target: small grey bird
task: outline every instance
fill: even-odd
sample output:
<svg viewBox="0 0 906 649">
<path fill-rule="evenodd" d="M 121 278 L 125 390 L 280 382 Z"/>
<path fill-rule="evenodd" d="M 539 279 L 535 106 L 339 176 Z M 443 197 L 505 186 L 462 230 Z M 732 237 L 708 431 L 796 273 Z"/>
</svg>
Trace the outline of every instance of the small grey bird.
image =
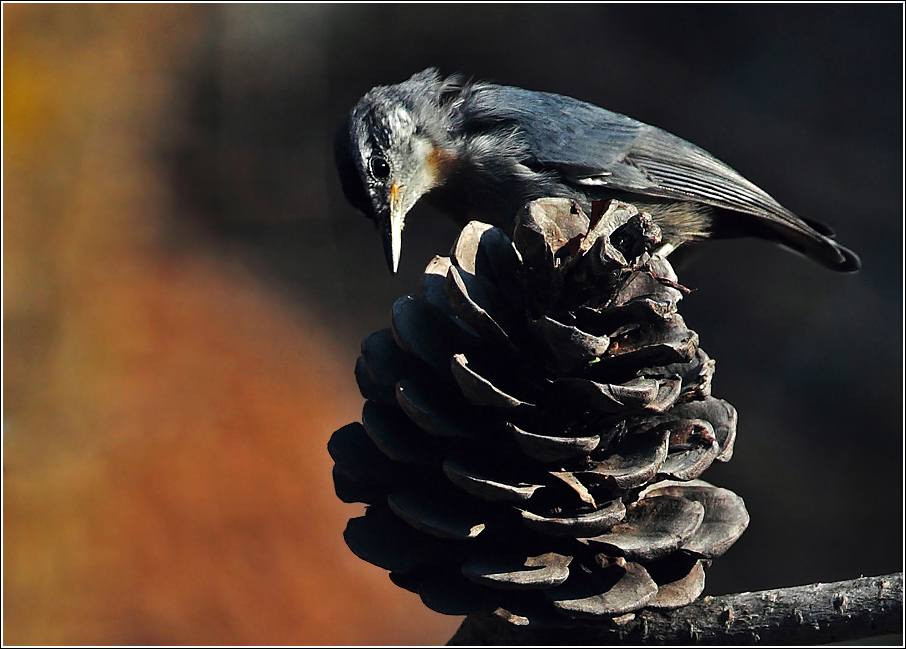
<svg viewBox="0 0 906 649">
<path fill-rule="evenodd" d="M 797 217 L 761 189 L 704 150 L 672 134 L 617 113 L 566 96 L 480 82 L 464 83 L 456 76 L 445 79 L 432 67 L 397 85 L 375 87 L 360 100 L 338 132 L 335 144 L 335 158 L 344 192 L 349 202 L 372 219 L 382 234 L 387 263 L 394 274 L 398 268 L 405 217 L 420 197 L 463 222 L 476 218 L 511 231 L 518 210 L 528 201 L 544 196 L 574 198 L 588 213 L 593 199 L 614 198 L 626 199 L 651 214 L 663 232 L 664 254 L 683 243 L 709 237 L 753 236 L 773 240 L 833 270 L 852 273 L 860 268 L 859 257 L 832 239 L 833 232 L 821 223 Z"/>
</svg>

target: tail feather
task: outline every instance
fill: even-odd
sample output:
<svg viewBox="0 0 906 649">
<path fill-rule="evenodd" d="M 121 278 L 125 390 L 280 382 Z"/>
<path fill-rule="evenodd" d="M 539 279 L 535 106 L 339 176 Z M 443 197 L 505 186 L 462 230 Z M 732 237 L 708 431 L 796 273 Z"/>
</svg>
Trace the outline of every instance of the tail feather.
<svg viewBox="0 0 906 649">
<path fill-rule="evenodd" d="M 834 234 L 832 229 L 822 223 L 808 219 L 793 217 L 798 223 L 794 223 L 790 218 L 790 226 L 782 221 L 726 210 L 716 210 L 711 235 L 716 238 L 755 237 L 772 241 L 817 263 L 831 270 L 847 273 L 857 272 L 861 267 L 861 261 L 858 255 L 831 238 Z"/>
</svg>

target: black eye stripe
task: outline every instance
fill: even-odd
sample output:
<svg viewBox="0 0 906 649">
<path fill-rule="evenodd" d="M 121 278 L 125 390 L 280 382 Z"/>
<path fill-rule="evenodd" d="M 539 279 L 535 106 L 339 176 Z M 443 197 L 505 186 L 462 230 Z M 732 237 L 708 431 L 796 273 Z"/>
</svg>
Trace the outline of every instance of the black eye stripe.
<svg viewBox="0 0 906 649">
<path fill-rule="evenodd" d="M 369 170 L 371 174 L 375 179 L 382 180 L 387 179 L 390 174 L 390 169 L 389 165 L 385 159 L 379 156 L 374 156 L 369 163 Z"/>
</svg>

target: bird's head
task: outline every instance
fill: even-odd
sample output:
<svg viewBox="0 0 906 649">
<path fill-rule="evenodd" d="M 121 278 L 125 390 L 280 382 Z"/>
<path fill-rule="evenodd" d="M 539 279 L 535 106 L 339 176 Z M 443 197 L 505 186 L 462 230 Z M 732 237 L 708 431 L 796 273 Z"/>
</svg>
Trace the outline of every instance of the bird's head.
<svg viewBox="0 0 906 649">
<path fill-rule="evenodd" d="M 394 274 L 398 268 L 401 246 L 401 237 L 406 215 L 422 195 L 442 183 L 451 159 L 449 147 L 451 125 L 449 103 L 442 98 L 455 86 L 455 82 L 443 80 L 436 70 L 429 69 L 415 75 L 403 83 L 391 86 L 378 86 L 365 95 L 353 109 L 339 131 L 335 141 L 335 160 L 345 195 L 349 202 L 374 221 L 381 233 L 388 266 Z"/>
</svg>

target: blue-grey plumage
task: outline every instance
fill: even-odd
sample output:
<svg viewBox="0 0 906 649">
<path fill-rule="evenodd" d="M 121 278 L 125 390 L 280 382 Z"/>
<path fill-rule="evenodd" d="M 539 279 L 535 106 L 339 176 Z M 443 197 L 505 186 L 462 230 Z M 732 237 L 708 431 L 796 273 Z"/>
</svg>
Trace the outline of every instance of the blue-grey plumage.
<svg viewBox="0 0 906 649">
<path fill-rule="evenodd" d="M 336 162 L 345 194 L 352 204 L 374 220 L 382 234 L 388 265 L 393 273 L 398 267 L 405 216 L 420 197 L 464 222 L 475 218 L 509 229 L 519 209 L 530 200 L 545 196 L 574 198 L 587 212 L 593 200 L 612 197 L 628 200 L 652 214 L 670 247 L 709 237 L 757 236 L 777 242 L 833 270 L 852 272 L 860 269 L 859 257 L 833 240 L 831 230 L 822 224 L 797 217 L 760 188 L 704 150 L 668 132 L 571 97 L 487 83 L 462 83 L 458 77 L 445 78 L 430 68 L 397 85 L 375 87 L 361 99 L 339 131 L 335 145 Z"/>
</svg>

